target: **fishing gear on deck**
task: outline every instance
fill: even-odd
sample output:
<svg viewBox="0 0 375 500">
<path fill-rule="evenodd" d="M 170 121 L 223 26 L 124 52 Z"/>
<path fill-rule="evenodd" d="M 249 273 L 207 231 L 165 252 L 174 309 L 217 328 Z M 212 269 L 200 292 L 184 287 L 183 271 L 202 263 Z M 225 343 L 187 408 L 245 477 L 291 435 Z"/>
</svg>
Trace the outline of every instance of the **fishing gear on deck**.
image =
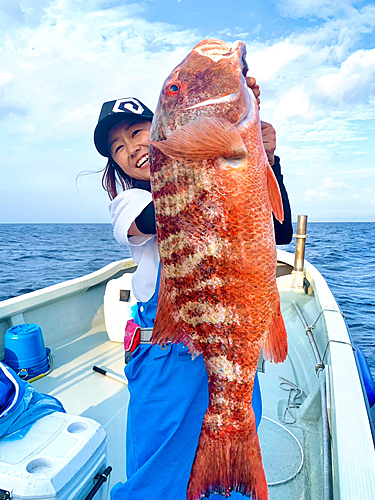
<svg viewBox="0 0 375 500">
<path fill-rule="evenodd" d="M 112 373 L 102 368 L 95 366 L 93 366 L 92 370 L 103 375 L 107 376 L 124 384 L 127 385 L 128 383 L 126 378 L 121 376 L 117 374 Z"/>
<path fill-rule="evenodd" d="M 95 478 L 99 477 L 97 481 L 94 486 L 84 500 L 91 500 L 95 495 L 103 483 L 107 481 L 108 477 L 112 471 L 112 467 L 110 466 L 109 465 L 101 475 L 97 476 Z"/>
</svg>

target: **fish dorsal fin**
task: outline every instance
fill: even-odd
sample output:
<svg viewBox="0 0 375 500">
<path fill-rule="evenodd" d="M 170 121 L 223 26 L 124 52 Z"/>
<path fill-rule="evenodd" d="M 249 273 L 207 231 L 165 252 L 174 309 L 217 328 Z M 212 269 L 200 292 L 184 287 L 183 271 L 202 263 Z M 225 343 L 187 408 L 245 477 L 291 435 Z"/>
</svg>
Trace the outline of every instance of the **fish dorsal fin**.
<svg viewBox="0 0 375 500">
<path fill-rule="evenodd" d="M 268 166 L 267 167 L 267 182 L 268 192 L 272 210 L 277 220 L 282 223 L 284 219 L 284 213 L 282 199 L 278 183 L 274 173 L 271 167 L 267 161 Z"/>
<path fill-rule="evenodd" d="M 198 160 L 221 156 L 227 158 L 243 158 L 247 156 L 247 151 L 241 136 L 236 127 L 225 119 L 213 117 L 200 117 L 173 131 L 168 139 L 161 141 L 151 141 L 150 143 L 161 151 L 167 156 L 171 157 L 177 160 L 189 159 Z"/>
</svg>

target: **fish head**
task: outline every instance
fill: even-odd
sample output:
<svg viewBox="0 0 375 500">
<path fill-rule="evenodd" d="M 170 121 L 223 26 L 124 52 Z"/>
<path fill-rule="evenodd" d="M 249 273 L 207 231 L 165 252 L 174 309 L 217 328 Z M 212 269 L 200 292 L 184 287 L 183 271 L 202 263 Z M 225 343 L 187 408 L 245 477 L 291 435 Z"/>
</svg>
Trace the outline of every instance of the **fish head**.
<svg viewBox="0 0 375 500">
<path fill-rule="evenodd" d="M 231 44 L 219 40 L 209 39 L 201 41 L 171 73 L 165 81 L 162 88 L 151 131 L 151 139 L 155 141 L 167 139 L 171 132 L 200 117 L 219 117 L 227 120 L 237 127 L 252 111 L 257 104 L 246 84 L 245 78 L 248 68 L 245 58 L 246 54 L 246 45 L 241 41 L 237 41 Z"/>
</svg>

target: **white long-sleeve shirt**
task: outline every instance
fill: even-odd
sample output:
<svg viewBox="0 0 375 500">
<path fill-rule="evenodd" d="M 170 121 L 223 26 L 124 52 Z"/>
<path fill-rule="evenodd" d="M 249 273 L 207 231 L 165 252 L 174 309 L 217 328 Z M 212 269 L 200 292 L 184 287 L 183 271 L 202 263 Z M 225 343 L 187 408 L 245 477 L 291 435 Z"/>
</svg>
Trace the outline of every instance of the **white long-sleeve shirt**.
<svg viewBox="0 0 375 500">
<path fill-rule="evenodd" d="M 132 257 L 138 266 L 136 271 L 133 276 L 132 281 L 133 291 L 137 300 L 141 302 L 146 302 L 151 298 L 155 291 L 158 270 L 160 259 L 155 235 L 128 236 L 129 228 L 136 218 L 152 200 L 152 196 L 150 192 L 142 189 L 134 188 L 121 193 L 110 203 L 109 208 L 112 219 L 112 224 L 114 228 L 114 235 L 119 244 L 128 246 Z"/>
</svg>

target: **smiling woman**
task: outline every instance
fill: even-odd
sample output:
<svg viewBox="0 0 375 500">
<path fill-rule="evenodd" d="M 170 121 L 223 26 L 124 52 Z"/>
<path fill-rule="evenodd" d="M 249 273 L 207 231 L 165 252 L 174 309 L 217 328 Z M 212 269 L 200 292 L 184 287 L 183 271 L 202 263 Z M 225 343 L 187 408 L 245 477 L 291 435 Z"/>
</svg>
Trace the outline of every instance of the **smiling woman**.
<svg viewBox="0 0 375 500">
<path fill-rule="evenodd" d="M 134 180 L 149 181 L 150 177 L 148 162 L 148 142 L 153 112 L 137 99 L 131 97 L 111 101 L 105 102 L 102 107 L 98 123 L 94 132 L 94 143 L 99 153 L 108 159 L 103 175 L 102 184 L 112 201 L 118 194 L 118 186 L 120 191 L 134 186 Z"/>
<path fill-rule="evenodd" d="M 143 121 L 132 124 L 126 122 L 121 122 L 110 130 L 108 138 L 110 154 L 112 158 L 123 171 L 127 175 L 135 179 L 150 181 L 150 172 L 148 158 L 149 138 L 151 126 L 151 121 Z"/>
</svg>

